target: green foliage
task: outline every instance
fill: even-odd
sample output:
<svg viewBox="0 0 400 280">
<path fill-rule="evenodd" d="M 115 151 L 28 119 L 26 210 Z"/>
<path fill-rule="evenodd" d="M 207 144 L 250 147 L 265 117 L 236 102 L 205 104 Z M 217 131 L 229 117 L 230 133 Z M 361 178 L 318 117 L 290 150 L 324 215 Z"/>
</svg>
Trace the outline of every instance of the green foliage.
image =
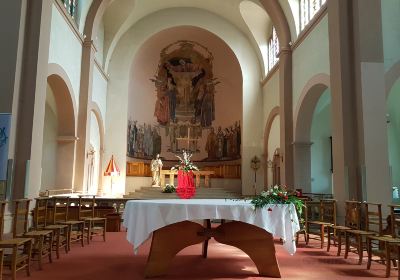
<svg viewBox="0 0 400 280">
<path fill-rule="evenodd" d="M 162 193 L 172 193 L 176 192 L 176 188 L 172 185 L 167 184 L 163 190 L 162 189 Z"/>
<path fill-rule="evenodd" d="M 302 200 L 297 197 L 297 193 L 293 191 L 289 191 L 284 188 L 277 186 L 275 186 L 267 191 L 263 191 L 261 194 L 256 196 L 252 198 L 251 203 L 254 205 L 255 209 L 264 207 L 269 204 L 288 204 L 293 203 L 296 208 L 297 212 L 301 215 L 303 208 L 304 204 Z"/>
</svg>

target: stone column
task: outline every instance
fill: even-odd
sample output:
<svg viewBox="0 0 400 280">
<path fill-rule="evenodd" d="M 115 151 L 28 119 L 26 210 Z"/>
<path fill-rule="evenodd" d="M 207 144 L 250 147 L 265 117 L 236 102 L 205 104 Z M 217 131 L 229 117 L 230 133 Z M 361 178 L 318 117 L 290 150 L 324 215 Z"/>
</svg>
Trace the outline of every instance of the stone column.
<svg viewBox="0 0 400 280">
<path fill-rule="evenodd" d="M 358 105 L 357 110 L 359 148 L 359 157 L 358 159 L 361 173 L 362 199 L 369 202 L 375 202 L 382 203 L 383 206 L 382 211 L 387 214 L 388 210 L 387 204 L 392 203 L 392 192 L 390 184 L 390 174 L 388 154 L 388 145 L 386 116 L 387 108 L 385 88 L 385 77 L 383 47 L 381 8 L 381 1 L 371 0 L 353 0 L 353 16 L 355 55 L 355 80 L 356 84 L 355 91 Z"/>
<path fill-rule="evenodd" d="M 303 192 L 307 193 L 311 193 L 311 148 L 312 142 L 293 142 L 295 164 L 296 162 L 294 177 L 295 175 L 296 188 L 302 188 Z"/>
<path fill-rule="evenodd" d="M 294 187 L 294 172 L 293 163 L 294 165 L 293 156 L 293 120 L 292 91 L 292 52 L 289 45 L 286 47 L 282 47 L 279 56 L 279 80 L 280 102 L 280 149 L 282 162 L 281 163 L 281 184 L 286 185 L 291 188 Z"/>
<path fill-rule="evenodd" d="M 38 195 L 41 183 L 41 168 L 45 104 L 46 96 L 47 76 L 48 58 L 50 38 L 51 8 L 52 4 L 52 0 L 44 0 L 40 1 L 27 1 L 27 8 L 22 68 L 21 82 L 19 100 L 16 140 L 15 147 L 15 161 L 14 184 L 13 194 L 15 198 L 20 198 L 25 196 L 34 197 Z"/>
<path fill-rule="evenodd" d="M 75 169 L 74 186 L 76 191 L 81 191 L 85 189 L 83 185 L 87 183 L 86 177 L 87 177 L 86 163 L 87 155 L 90 143 L 90 124 L 91 104 L 92 96 L 93 74 L 94 61 L 96 49 L 95 48 L 92 40 L 85 40 L 83 45 L 81 69 L 81 75 L 80 90 L 79 103 L 77 127 L 77 135 L 79 139 L 76 146 Z"/>
<path fill-rule="evenodd" d="M 384 90 L 384 79 L 380 1 L 370 0 L 329 0 L 328 5 L 330 52 L 330 64 L 332 99 L 333 180 L 334 197 L 339 201 L 339 216 L 344 217 L 344 201 L 348 199 L 368 200 L 372 202 L 380 202 L 387 205 L 391 200 L 391 191 L 389 187 L 389 174 L 386 123 L 385 117 L 386 111 L 386 106 Z"/>
</svg>

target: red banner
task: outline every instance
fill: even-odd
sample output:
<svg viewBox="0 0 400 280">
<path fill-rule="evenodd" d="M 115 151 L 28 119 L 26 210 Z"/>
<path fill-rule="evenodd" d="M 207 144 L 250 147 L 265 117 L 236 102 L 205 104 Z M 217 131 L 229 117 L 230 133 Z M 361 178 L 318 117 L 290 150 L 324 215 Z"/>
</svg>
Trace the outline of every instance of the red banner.
<svg viewBox="0 0 400 280">
<path fill-rule="evenodd" d="M 192 171 L 185 172 L 181 170 L 179 170 L 177 180 L 178 178 L 178 185 L 176 191 L 176 192 L 180 198 L 184 199 L 188 199 L 194 196 L 195 194 L 195 187 L 193 173 Z"/>
</svg>

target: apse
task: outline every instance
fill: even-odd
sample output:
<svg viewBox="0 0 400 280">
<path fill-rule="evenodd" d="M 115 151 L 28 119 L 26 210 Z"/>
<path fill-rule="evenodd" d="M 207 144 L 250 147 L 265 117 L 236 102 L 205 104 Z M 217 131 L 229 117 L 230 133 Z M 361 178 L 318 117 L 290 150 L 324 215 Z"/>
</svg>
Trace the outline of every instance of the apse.
<svg viewBox="0 0 400 280">
<path fill-rule="evenodd" d="M 192 151 L 194 160 L 210 163 L 222 161 L 228 161 L 240 164 L 241 153 L 242 95 L 242 75 L 239 63 L 234 53 L 224 41 L 210 32 L 200 28 L 191 26 L 180 26 L 164 30 L 150 37 L 139 49 L 133 61 L 130 74 L 128 106 L 127 151 L 128 160 L 149 160 L 159 153 L 164 160 L 176 161 L 175 155 L 183 150 Z"/>
</svg>

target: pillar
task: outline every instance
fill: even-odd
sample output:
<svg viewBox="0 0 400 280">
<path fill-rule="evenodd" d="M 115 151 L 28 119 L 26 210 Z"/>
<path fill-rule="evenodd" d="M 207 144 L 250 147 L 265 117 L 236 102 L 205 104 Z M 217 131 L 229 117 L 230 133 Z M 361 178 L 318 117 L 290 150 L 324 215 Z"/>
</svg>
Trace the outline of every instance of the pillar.
<svg viewBox="0 0 400 280">
<path fill-rule="evenodd" d="M 51 10 L 52 0 L 43 0 L 41 1 L 27 1 L 27 9 L 23 51 L 22 70 L 20 82 L 20 86 L 16 140 L 15 145 L 15 161 L 14 184 L 13 194 L 14 198 L 29 197 L 34 197 L 38 195 L 41 183 L 41 168 L 44 118 L 47 80 L 47 72 L 50 36 Z"/>
<path fill-rule="evenodd" d="M 279 75 L 280 107 L 280 141 L 281 163 L 281 184 L 294 189 L 294 174 L 293 139 L 293 119 L 292 90 L 292 52 L 289 45 L 286 47 L 282 47 L 279 56 Z"/>
</svg>

